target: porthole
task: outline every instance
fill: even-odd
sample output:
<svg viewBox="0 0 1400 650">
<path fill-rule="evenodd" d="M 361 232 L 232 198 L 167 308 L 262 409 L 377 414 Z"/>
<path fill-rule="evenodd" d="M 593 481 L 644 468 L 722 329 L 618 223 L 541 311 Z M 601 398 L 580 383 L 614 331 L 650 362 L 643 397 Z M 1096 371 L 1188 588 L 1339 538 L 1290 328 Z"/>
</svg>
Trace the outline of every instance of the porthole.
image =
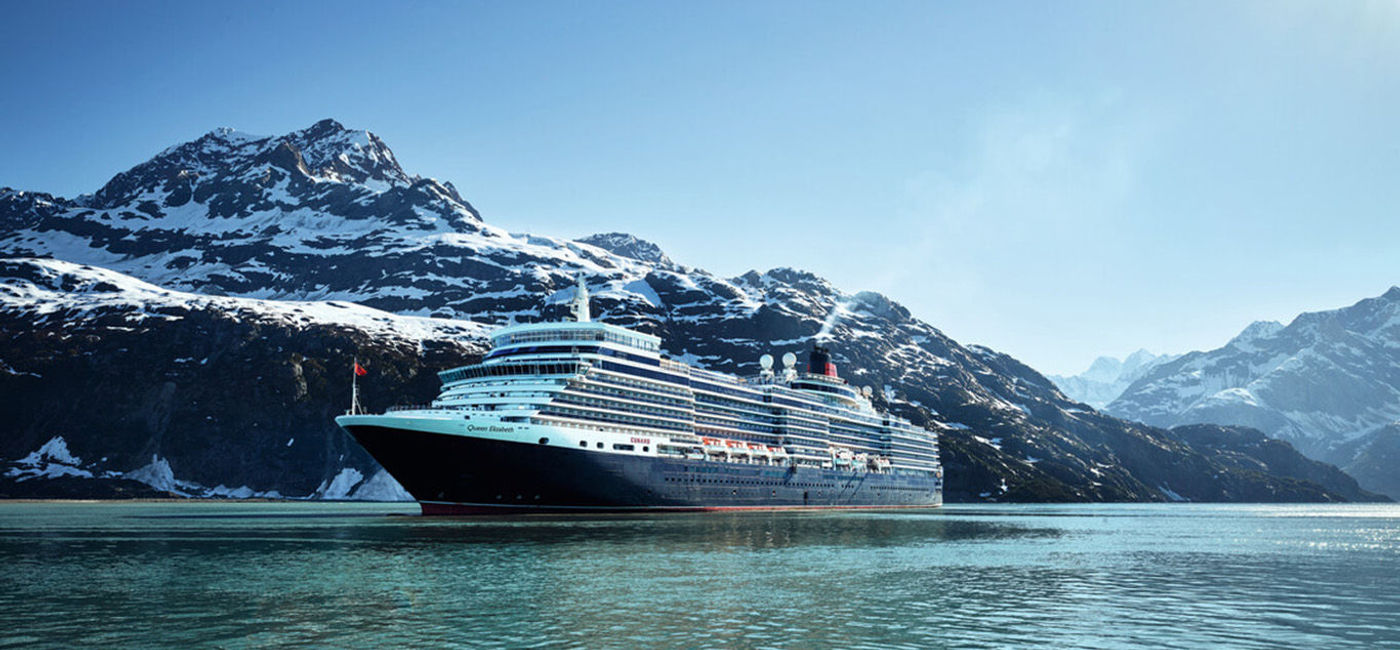
<svg viewBox="0 0 1400 650">
<path fill-rule="evenodd" d="M 538 442 L 542 445 L 545 445 L 549 443 L 549 438 L 547 437 L 541 437 Z"/>
<path fill-rule="evenodd" d="M 585 447 L 585 449 L 588 445 L 589 444 L 585 441 L 580 441 L 579 445 L 581 446 L 579 447 Z"/>
</svg>

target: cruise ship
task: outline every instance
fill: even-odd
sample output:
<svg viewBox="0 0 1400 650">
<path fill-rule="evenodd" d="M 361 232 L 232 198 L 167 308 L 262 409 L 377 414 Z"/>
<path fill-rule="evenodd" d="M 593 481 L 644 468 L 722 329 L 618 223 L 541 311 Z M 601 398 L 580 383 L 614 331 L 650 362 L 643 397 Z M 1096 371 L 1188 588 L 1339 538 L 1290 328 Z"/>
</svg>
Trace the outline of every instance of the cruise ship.
<svg viewBox="0 0 1400 650">
<path fill-rule="evenodd" d="M 872 407 L 869 387 L 858 389 L 839 377 L 828 348 L 813 345 L 801 372 L 795 354 L 787 352 L 778 371 L 770 355 L 761 356 L 758 376 L 737 378 L 663 357 L 660 338 L 590 319 L 588 288 L 581 278 L 570 305 L 572 320 L 510 325 L 492 333 L 490 350 L 479 363 L 439 372 L 442 390 L 430 405 L 394 407 L 382 414 L 360 413 L 357 405 L 336 420 L 419 502 L 424 515 L 459 515 L 500 513 L 683 510 L 926 507 L 942 505 L 942 479 L 937 434 Z"/>
</svg>

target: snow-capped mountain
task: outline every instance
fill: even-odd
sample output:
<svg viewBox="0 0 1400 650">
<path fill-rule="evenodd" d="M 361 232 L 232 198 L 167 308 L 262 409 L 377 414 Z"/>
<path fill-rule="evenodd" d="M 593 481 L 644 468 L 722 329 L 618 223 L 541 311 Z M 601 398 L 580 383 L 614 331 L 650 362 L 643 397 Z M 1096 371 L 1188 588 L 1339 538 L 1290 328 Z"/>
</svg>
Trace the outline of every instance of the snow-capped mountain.
<svg viewBox="0 0 1400 650">
<path fill-rule="evenodd" d="M 0 472 L 12 484 L 0 493 L 34 496 L 84 496 L 94 491 L 147 497 L 162 493 L 191 496 L 360 498 L 365 499 L 408 498 L 405 492 L 356 445 L 326 431 L 323 420 L 343 409 L 350 379 L 343 366 L 324 363 L 326 355 L 356 354 L 376 375 L 368 384 L 378 390 L 407 390 L 434 383 L 431 376 L 418 377 L 419 358 L 443 365 L 479 353 L 483 327 L 469 322 L 395 315 L 352 303 L 275 301 L 200 295 L 167 290 L 109 270 L 52 259 L 0 259 L 0 378 L 12 418 L 0 448 L 8 459 L 24 448 L 35 449 Z M 102 487 L 72 485 L 75 478 L 100 483 Z M 68 479 L 58 487 L 35 478 Z"/>
<path fill-rule="evenodd" d="M 0 268 L 0 391 L 22 396 L 0 449 L 16 479 L 43 466 L 19 463 L 60 436 L 67 454 L 91 464 L 76 469 L 145 478 L 170 476 L 191 485 L 287 495 L 351 495 L 378 470 L 331 421 L 347 401 L 350 360 L 357 353 L 377 368 L 365 399 L 372 410 L 403 401 L 427 402 L 436 393 L 435 371 L 469 362 L 482 349 L 484 329 L 518 320 L 561 317 L 576 276 L 585 276 L 598 319 L 659 335 L 669 356 L 725 372 L 752 373 L 762 353 L 805 352 L 819 332 L 833 348 L 844 377 L 875 389 L 879 403 L 942 430 L 949 500 L 987 498 L 1027 500 L 1245 500 L 1367 498 L 1343 477 L 1324 485 L 1223 464 L 1215 447 L 1194 447 L 1173 434 L 1082 409 L 1037 372 L 992 349 L 962 346 L 879 293 L 846 293 L 811 273 L 783 268 L 726 278 L 674 263 L 656 245 L 625 234 L 596 235 L 578 241 L 509 232 L 485 223 L 451 185 L 405 173 L 380 138 L 327 121 L 282 137 L 256 137 L 222 129 L 162 152 L 92 194 L 72 199 L 0 189 L 0 254 L 13 257 Z M 103 409 L 70 409 L 75 393 Z"/>
<path fill-rule="evenodd" d="M 1381 470 L 1367 458 L 1372 439 L 1400 422 L 1400 287 L 1393 287 L 1384 294 L 1337 310 L 1301 314 L 1287 326 L 1273 322 L 1255 322 L 1220 349 L 1192 353 L 1151 369 L 1105 409 L 1112 414 L 1161 426 L 1204 423 L 1250 426 L 1287 441 L 1309 456 L 1338 464 L 1354 474 L 1365 488 L 1378 489 L 1388 481 L 1392 496 L 1398 496 L 1394 466 Z"/>
<path fill-rule="evenodd" d="M 1141 348 L 1122 360 L 1107 356 L 1098 357 L 1086 371 L 1075 376 L 1049 375 L 1050 379 L 1068 396 L 1101 410 L 1120 395 L 1131 384 L 1153 367 L 1174 359 L 1177 355 L 1156 355 Z"/>
</svg>

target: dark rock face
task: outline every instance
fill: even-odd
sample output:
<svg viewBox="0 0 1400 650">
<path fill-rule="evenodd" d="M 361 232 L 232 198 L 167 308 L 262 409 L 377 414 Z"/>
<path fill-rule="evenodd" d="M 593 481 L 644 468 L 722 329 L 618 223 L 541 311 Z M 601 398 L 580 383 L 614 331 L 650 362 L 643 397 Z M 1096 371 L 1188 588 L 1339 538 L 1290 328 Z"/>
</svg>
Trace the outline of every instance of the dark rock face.
<svg viewBox="0 0 1400 650">
<path fill-rule="evenodd" d="M 1189 425 L 1175 428 L 1172 432 L 1199 450 L 1214 453 L 1214 458 L 1223 464 L 1243 470 L 1273 475 L 1295 480 L 1297 484 L 1288 486 L 1291 492 L 1301 489 L 1306 490 L 1309 483 L 1318 485 L 1350 501 L 1371 501 L 1384 500 L 1383 496 L 1361 489 L 1356 480 L 1335 466 L 1309 459 L 1296 452 L 1289 443 L 1268 437 L 1258 430 L 1241 427 L 1223 427 L 1211 425 Z M 1254 501 L 1297 501 L 1289 492 L 1279 494 L 1262 494 L 1248 500 Z"/>
<path fill-rule="evenodd" d="M 264 139 L 222 130 L 173 148 L 119 176 L 96 194 L 72 200 L 10 190 L 0 192 L 0 254 L 69 260 L 14 259 L 0 266 L 1 360 L 0 388 L 24 397 L 14 432 L 0 446 L 0 460 L 20 459 L 58 435 L 88 464 L 80 470 L 175 478 L 191 485 L 237 487 L 289 496 L 346 494 L 347 470 L 367 484 L 377 468 L 331 421 L 347 402 L 350 358 L 357 352 L 375 367 L 366 406 L 427 401 L 436 393 L 434 372 L 467 362 L 482 351 L 489 326 L 562 316 L 575 276 L 587 277 L 597 319 L 659 335 L 671 356 L 727 373 L 754 374 L 761 353 L 805 352 L 816 339 L 830 346 L 844 378 L 875 389 L 877 403 L 942 431 L 949 501 L 986 499 L 1036 501 L 1248 500 L 1279 493 L 1300 500 L 1338 500 L 1343 496 L 1320 485 L 1222 463 L 1214 450 L 1201 451 L 1169 431 L 1108 417 L 1065 397 L 1049 380 L 1010 357 L 981 347 L 960 345 L 879 293 L 844 293 L 818 276 L 788 268 L 726 279 L 673 263 L 656 245 L 624 234 L 597 235 L 578 241 L 509 233 L 484 223 L 449 185 L 405 174 L 378 137 L 327 121 L 285 136 Z M 107 414 L 64 407 L 74 394 L 102 402 Z M 336 301 L 350 301 L 401 314 L 396 316 Z"/>
<path fill-rule="evenodd" d="M 394 320 L 391 315 L 349 305 L 339 307 L 288 305 L 276 310 L 261 301 L 226 298 L 213 299 L 143 287 L 114 273 L 45 260 L 0 262 L 4 280 L 0 316 L 0 357 L 9 362 L 0 374 L 0 391 L 7 396 L 7 429 L 0 443 L 0 459 L 22 459 L 58 436 L 64 452 L 34 464 L 11 463 L 0 474 L 0 494 L 15 496 L 151 496 L 152 487 L 134 491 L 132 485 L 151 485 L 158 494 L 225 497 L 243 488 L 242 496 L 352 496 L 329 491 L 338 476 L 350 469 L 363 479 L 345 487 L 354 488 L 380 471 L 372 459 L 335 427 L 332 418 L 348 408 L 353 357 L 372 371 L 361 383 L 363 405 L 381 410 L 403 398 L 426 402 L 436 394 L 436 370 L 470 359 L 482 349 L 459 328 L 426 329 L 424 339 L 400 333 L 398 328 L 365 326 L 376 318 Z M 43 477 L 25 477 L 29 466 L 37 470 L 70 468 L 91 474 L 86 495 L 77 479 L 67 475 L 46 494 Z M 42 311 L 12 308 L 18 292 L 41 301 Z"/>
<path fill-rule="evenodd" d="M 1400 419 L 1400 289 L 1393 288 L 1385 294 L 1342 309 L 1301 315 L 1287 326 L 1270 322 L 1256 322 L 1222 348 L 1206 352 L 1194 352 L 1159 366 L 1155 366 L 1105 409 L 1112 414 L 1161 426 L 1203 423 L 1251 427 L 1286 441 L 1310 457 L 1348 468 L 1365 489 L 1400 497 L 1400 491 L 1394 491 L 1397 470 L 1379 461 L 1388 445 L 1378 440 Z"/>
<path fill-rule="evenodd" d="M 1400 494 L 1400 444 L 1400 423 L 1394 423 L 1380 428 L 1366 435 L 1340 445 L 1331 452 L 1330 458 L 1349 474 L 1355 477 L 1367 489 L 1395 498 Z"/>
</svg>

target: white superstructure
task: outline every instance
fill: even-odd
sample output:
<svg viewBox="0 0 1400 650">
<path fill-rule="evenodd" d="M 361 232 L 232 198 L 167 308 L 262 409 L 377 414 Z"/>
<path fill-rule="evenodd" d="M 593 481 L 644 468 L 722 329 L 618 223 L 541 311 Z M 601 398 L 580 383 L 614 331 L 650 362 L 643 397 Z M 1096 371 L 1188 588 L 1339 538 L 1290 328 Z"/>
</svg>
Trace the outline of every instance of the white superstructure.
<svg viewBox="0 0 1400 650">
<path fill-rule="evenodd" d="M 735 463 L 836 468 L 867 472 L 941 474 L 936 434 L 874 409 L 867 395 L 838 378 L 822 347 L 812 350 L 813 360 L 822 359 L 815 372 L 797 372 L 793 353 L 786 354 L 784 372 L 773 373 L 769 357 L 758 377 L 738 378 L 662 358 L 660 338 L 590 319 L 586 286 L 581 282 L 570 305 L 574 321 L 522 324 L 504 327 L 491 335 L 491 349 L 481 362 L 441 372 L 442 392 L 430 406 L 394 410 L 393 416 L 469 423 L 474 434 L 603 452 L 693 458 Z"/>
</svg>

